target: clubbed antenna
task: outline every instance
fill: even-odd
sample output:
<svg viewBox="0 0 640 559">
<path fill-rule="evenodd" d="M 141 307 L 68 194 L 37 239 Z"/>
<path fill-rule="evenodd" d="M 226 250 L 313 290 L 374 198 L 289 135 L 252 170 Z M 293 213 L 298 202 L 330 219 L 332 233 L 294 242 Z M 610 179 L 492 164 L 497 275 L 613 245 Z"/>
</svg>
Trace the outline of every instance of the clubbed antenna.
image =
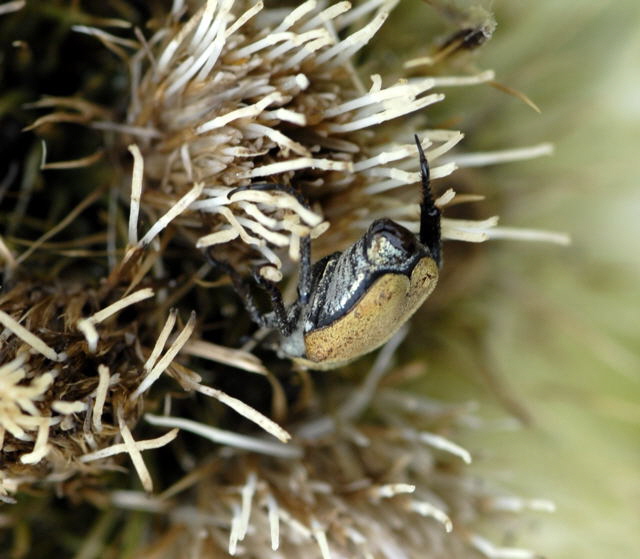
<svg viewBox="0 0 640 559">
<path fill-rule="evenodd" d="M 419 154 L 422 188 L 421 216 L 420 217 L 420 240 L 422 244 L 429 248 L 432 256 L 440 267 L 442 263 L 441 231 L 441 212 L 436 206 L 430 188 L 430 176 L 429 165 L 421 145 L 419 138 L 415 135 L 415 140 Z"/>
</svg>

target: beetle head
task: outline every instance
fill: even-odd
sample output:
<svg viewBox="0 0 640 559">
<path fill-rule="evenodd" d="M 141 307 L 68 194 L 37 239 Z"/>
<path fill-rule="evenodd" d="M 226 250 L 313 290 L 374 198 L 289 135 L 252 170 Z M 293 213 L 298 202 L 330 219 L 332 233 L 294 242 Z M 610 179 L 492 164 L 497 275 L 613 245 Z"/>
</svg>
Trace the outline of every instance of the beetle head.
<svg viewBox="0 0 640 559">
<path fill-rule="evenodd" d="M 442 263 L 441 230 L 441 211 L 435 204 L 430 186 L 430 169 L 419 140 L 416 134 L 415 138 L 420 160 L 420 169 L 422 189 L 422 200 L 420 206 L 420 230 L 418 238 L 402 226 L 389 219 L 379 219 L 373 222 L 364 237 L 366 254 L 368 260 L 377 267 L 383 267 L 394 268 L 427 254 L 441 267 Z"/>
<path fill-rule="evenodd" d="M 424 256 L 424 252 L 421 248 L 416 236 L 404 227 L 389 219 L 383 218 L 373 222 L 364 237 L 364 247 L 368 261 L 377 268 L 393 269 L 403 268 L 411 261 L 415 260 L 417 256 Z"/>
</svg>

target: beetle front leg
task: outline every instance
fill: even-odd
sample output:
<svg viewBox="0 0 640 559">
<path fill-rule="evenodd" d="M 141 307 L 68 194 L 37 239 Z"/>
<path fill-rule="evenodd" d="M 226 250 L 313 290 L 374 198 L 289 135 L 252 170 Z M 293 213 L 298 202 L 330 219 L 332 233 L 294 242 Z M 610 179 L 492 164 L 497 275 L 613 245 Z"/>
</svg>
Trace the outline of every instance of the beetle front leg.
<svg viewBox="0 0 640 559">
<path fill-rule="evenodd" d="M 310 297 L 312 276 L 311 271 L 311 246 L 310 235 L 307 235 L 301 238 L 300 253 L 300 266 L 298 282 L 298 293 L 299 301 L 302 305 L 306 305 L 308 302 Z"/>
<path fill-rule="evenodd" d="M 430 168 L 419 139 L 417 135 L 414 136 L 419 156 L 422 188 L 422 194 L 419 238 L 422 243 L 429 248 L 432 256 L 440 268 L 442 266 L 441 225 L 441 211 L 435 204 L 430 185 Z"/>
<path fill-rule="evenodd" d="M 269 296 L 271 300 L 273 312 L 276 324 L 269 324 L 270 328 L 276 326 L 285 337 L 290 335 L 293 331 L 297 322 L 299 311 L 297 306 L 293 313 L 288 313 L 283 302 L 281 291 L 275 283 L 261 276 L 257 270 L 253 275 L 256 282 Z"/>
</svg>

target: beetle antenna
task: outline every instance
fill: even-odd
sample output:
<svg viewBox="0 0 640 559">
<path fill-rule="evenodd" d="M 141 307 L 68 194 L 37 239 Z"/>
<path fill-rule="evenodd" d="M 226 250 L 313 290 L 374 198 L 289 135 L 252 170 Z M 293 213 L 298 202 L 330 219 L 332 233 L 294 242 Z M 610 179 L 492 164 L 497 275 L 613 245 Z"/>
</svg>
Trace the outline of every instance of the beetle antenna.
<svg viewBox="0 0 640 559">
<path fill-rule="evenodd" d="M 430 187 L 430 172 L 429 165 L 417 135 L 416 135 L 414 136 L 419 155 L 422 187 L 422 195 L 420 223 L 420 231 L 419 235 L 421 243 L 427 247 L 430 251 L 432 256 L 440 268 L 442 264 L 441 227 L 441 213 L 440 209 L 436 207 Z"/>
</svg>

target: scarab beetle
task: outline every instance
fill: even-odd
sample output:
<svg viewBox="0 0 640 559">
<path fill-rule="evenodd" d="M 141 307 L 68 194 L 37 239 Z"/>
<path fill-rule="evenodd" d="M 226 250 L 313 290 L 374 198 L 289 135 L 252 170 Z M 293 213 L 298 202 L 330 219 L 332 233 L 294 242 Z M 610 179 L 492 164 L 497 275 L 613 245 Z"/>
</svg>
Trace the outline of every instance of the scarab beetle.
<svg viewBox="0 0 640 559">
<path fill-rule="evenodd" d="M 247 287 L 234 271 L 229 270 L 235 287 L 253 319 L 259 325 L 277 329 L 281 338 L 279 346 L 283 354 L 312 369 L 332 369 L 353 360 L 381 346 L 408 320 L 435 288 L 442 261 L 440 211 L 435 205 L 430 188 L 429 166 L 417 136 L 416 140 L 420 161 L 422 192 L 420 230 L 417 236 L 392 220 L 385 218 L 375 220 L 364 235 L 346 250 L 328 255 L 312 265 L 310 261 L 310 241 L 307 236 L 301 243 L 301 260 L 296 302 L 285 308 L 280 290 L 275 284 L 254 273 L 255 280 L 270 294 L 273 310 L 265 315 L 260 313 Z M 259 184 L 240 188 L 283 189 L 300 198 L 298 193 L 283 185 Z"/>
</svg>

